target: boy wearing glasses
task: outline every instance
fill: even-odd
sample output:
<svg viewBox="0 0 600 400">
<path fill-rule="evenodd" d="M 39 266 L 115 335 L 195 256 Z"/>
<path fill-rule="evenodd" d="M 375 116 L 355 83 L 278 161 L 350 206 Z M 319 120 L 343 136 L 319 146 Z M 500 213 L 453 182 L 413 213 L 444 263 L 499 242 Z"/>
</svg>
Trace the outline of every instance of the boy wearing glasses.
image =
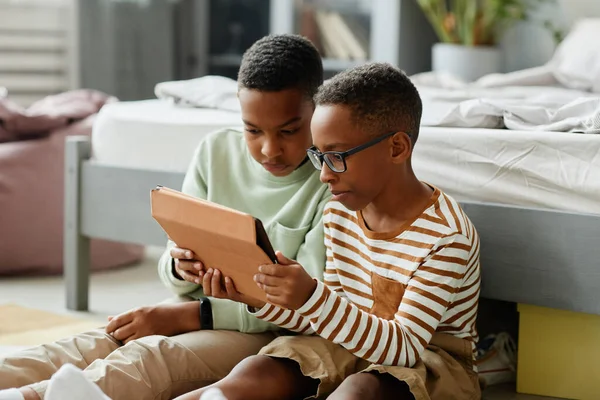
<svg viewBox="0 0 600 400">
<path fill-rule="evenodd" d="M 324 211 L 325 240 L 327 255 L 324 283 L 313 280 L 300 264 L 279 254 L 278 264 L 261 266 L 256 282 L 267 294 L 268 304 L 250 300 L 238 294 L 226 279 L 226 288 L 230 298 L 246 303 L 258 318 L 271 322 L 302 335 L 279 337 L 261 350 L 260 354 L 244 360 L 224 379 L 208 389 L 220 390 L 227 399 L 281 399 L 331 395 L 330 399 L 366 399 L 373 398 L 459 400 L 479 399 L 481 395 L 475 368 L 473 364 L 477 334 L 475 325 L 480 284 L 479 243 L 477 232 L 456 201 L 439 190 L 418 180 L 411 166 L 411 154 L 418 137 L 422 105 L 417 89 L 401 71 L 387 64 L 375 63 L 343 72 L 321 87 L 316 96 L 316 108 L 311 124 L 314 147 L 308 151 L 311 161 L 321 172 L 321 181 L 329 185 L 333 198 Z M 200 391 L 182 399 L 196 399 Z"/>
</svg>

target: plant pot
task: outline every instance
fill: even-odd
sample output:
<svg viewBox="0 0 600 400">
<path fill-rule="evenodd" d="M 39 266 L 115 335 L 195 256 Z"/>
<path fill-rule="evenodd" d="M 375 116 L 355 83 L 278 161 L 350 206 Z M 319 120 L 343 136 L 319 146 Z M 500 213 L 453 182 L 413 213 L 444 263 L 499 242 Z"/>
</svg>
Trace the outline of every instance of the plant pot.
<svg viewBox="0 0 600 400">
<path fill-rule="evenodd" d="M 479 46 L 467 46 L 445 43 L 436 43 L 432 49 L 432 70 L 436 72 L 447 72 L 465 81 L 469 82 L 474 81 L 488 74 L 501 72 L 502 66 L 501 50 L 495 47 Z"/>
</svg>

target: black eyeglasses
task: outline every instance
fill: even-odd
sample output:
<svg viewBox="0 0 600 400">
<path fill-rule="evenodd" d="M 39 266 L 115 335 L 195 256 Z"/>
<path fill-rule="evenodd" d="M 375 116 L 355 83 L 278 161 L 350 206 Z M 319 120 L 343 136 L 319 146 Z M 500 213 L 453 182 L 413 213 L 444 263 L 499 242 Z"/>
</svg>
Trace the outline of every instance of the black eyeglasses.
<svg viewBox="0 0 600 400">
<path fill-rule="evenodd" d="M 373 146 L 399 132 L 394 130 L 394 132 L 390 132 L 384 135 L 344 152 L 333 151 L 329 151 L 321 153 L 313 146 L 307 150 L 307 154 L 312 163 L 317 170 L 322 170 L 323 161 L 334 173 L 342 173 L 346 171 L 346 163 L 345 159 L 349 156 L 355 154 L 372 146 Z"/>
</svg>

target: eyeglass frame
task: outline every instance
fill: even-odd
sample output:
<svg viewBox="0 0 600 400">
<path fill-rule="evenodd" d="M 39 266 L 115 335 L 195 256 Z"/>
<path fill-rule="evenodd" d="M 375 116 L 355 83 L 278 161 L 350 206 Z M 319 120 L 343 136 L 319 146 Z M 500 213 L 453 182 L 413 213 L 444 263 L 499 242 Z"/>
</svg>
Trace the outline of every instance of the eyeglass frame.
<svg viewBox="0 0 600 400">
<path fill-rule="evenodd" d="M 373 146 L 394 135 L 401 132 L 399 131 L 393 131 L 371 140 L 363 144 L 343 152 L 337 151 L 331 151 L 321 152 L 317 150 L 315 146 L 310 147 L 307 151 L 308 157 L 315 168 L 320 171 L 325 163 L 332 172 L 337 173 L 344 173 L 347 169 L 346 158 L 350 156 Z M 327 161 L 325 157 L 328 153 L 340 157 L 343 164 L 343 171 L 336 171 Z M 316 157 L 319 162 L 320 160 L 320 166 L 315 165 L 311 156 L 311 154 Z M 405 133 L 410 138 L 411 134 Z"/>
</svg>

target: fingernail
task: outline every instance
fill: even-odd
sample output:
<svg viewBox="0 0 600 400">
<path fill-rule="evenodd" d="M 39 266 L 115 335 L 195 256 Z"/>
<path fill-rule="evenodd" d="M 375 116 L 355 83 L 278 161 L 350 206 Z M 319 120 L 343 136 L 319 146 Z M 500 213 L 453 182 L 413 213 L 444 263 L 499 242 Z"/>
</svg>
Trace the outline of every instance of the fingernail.
<svg viewBox="0 0 600 400">
<path fill-rule="evenodd" d="M 225 278 L 226 283 L 231 283 L 231 279 L 228 277 Z"/>
<path fill-rule="evenodd" d="M 196 263 L 195 262 L 194 267 L 199 270 L 202 269 L 202 264 L 200 263 Z"/>
<path fill-rule="evenodd" d="M 210 273 L 208 274 L 213 273 L 213 269 L 211 268 L 210 267 L 207 271 L 207 273 Z"/>
<path fill-rule="evenodd" d="M 189 252 L 186 252 L 186 256 L 187 258 L 191 258 L 192 256 L 191 252 L 187 251 Z"/>
<path fill-rule="evenodd" d="M 258 275 L 254 275 L 253 278 L 255 282 L 258 282 Z"/>
<path fill-rule="evenodd" d="M 195 279 L 195 283 L 197 284 L 201 284 L 202 280 L 200 278 L 196 278 L 198 279 Z"/>
<path fill-rule="evenodd" d="M 259 272 L 263 273 L 263 267 L 261 266 L 259 266 L 258 270 L 259 268 Z"/>
<path fill-rule="evenodd" d="M 198 274 L 199 277 L 202 278 L 204 274 L 203 270 L 202 272 L 201 270 Z"/>
<path fill-rule="evenodd" d="M 214 273 L 215 275 L 219 275 L 220 273 L 221 272 L 217 269 L 215 269 Z"/>
</svg>

